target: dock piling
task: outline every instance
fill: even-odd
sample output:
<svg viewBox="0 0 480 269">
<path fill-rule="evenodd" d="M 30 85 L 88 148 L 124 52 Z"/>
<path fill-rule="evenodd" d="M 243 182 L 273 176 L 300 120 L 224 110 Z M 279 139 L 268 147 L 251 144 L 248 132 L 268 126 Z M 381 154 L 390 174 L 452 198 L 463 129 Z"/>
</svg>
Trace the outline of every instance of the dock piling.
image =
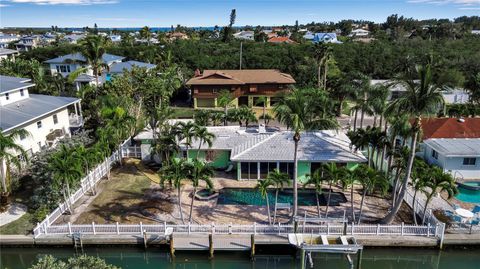
<svg viewBox="0 0 480 269">
<path fill-rule="evenodd" d="M 361 269 L 361 262 L 363 253 L 363 249 L 359 249 L 357 256 L 357 267 L 355 268 L 360 269 Z"/>
<path fill-rule="evenodd" d="M 305 259 L 306 253 L 304 249 L 301 249 L 300 253 L 301 257 L 301 269 L 305 269 L 306 262 Z"/>
<path fill-rule="evenodd" d="M 143 230 L 143 236 L 144 248 L 147 249 L 147 234 L 146 230 Z"/>
<path fill-rule="evenodd" d="M 209 234 L 209 253 L 210 257 L 208 258 L 212 259 L 214 256 L 213 240 L 213 235 L 211 234 Z"/>
<path fill-rule="evenodd" d="M 253 261 L 255 254 L 255 235 L 253 234 L 251 234 L 251 258 Z"/>
<path fill-rule="evenodd" d="M 174 238 L 173 233 L 170 237 L 170 254 L 173 259 L 175 256 L 174 242 Z"/>
</svg>

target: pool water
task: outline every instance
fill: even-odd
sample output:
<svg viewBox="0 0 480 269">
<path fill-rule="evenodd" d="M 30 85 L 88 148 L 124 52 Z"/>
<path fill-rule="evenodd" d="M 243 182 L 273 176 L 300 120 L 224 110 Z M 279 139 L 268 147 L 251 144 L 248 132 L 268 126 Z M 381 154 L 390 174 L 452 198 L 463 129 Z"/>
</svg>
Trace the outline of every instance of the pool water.
<svg viewBox="0 0 480 269">
<path fill-rule="evenodd" d="M 480 203 L 480 191 L 476 190 L 472 190 L 464 188 L 463 189 L 460 185 L 458 188 L 459 192 L 460 193 L 456 195 L 455 198 L 463 202 L 472 203 Z M 474 186 L 478 184 L 477 182 L 466 182 L 462 184 L 470 185 Z"/>
<path fill-rule="evenodd" d="M 230 205 L 245 205 L 266 206 L 266 200 L 262 198 L 260 192 L 256 189 L 232 188 L 223 188 L 219 194 L 217 204 Z M 298 206 L 316 206 L 316 198 L 314 190 L 308 190 L 298 189 Z M 278 203 L 288 203 L 293 204 L 293 189 L 285 189 L 279 192 L 278 199 Z M 331 192 L 330 205 L 333 206 L 337 206 L 348 201 L 343 193 L 335 192 Z M 319 202 L 321 206 L 325 206 L 327 204 L 328 190 L 325 189 L 319 196 Z M 268 197 L 270 205 L 273 206 L 275 201 L 275 190 L 269 190 Z"/>
</svg>

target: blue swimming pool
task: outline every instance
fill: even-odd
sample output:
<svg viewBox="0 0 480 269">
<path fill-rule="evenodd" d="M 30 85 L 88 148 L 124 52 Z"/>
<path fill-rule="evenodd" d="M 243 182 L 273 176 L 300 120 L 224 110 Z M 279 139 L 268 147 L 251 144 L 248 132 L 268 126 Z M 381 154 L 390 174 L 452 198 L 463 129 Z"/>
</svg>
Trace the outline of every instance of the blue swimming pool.
<svg viewBox="0 0 480 269">
<path fill-rule="evenodd" d="M 464 183 L 458 185 L 459 194 L 456 195 L 455 198 L 463 202 L 472 203 L 480 203 L 480 190 L 476 190 L 476 187 L 480 186 L 480 182 L 476 181 L 472 181 L 474 182 L 462 182 Z"/>
<path fill-rule="evenodd" d="M 261 196 L 260 192 L 256 189 L 240 188 L 223 188 L 219 193 L 217 204 L 230 205 L 249 205 L 264 206 L 266 202 Z M 316 201 L 315 192 L 311 190 L 298 189 L 298 206 L 316 206 Z M 293 189 L 285 189 L 279 192 L 278 203 L 286 203 L 293 204 Z M 332 192 L 330 202 L 330 206 L 337 206 L 348 201 L 344 194 L 339 192 Z M 328 190 L 325 189 L 319 197 L 319 201 L 320 205 L 324 206 L 327 204 L 328 194 Z M 268 193 L 270 205 L 273 205 L 275 197 L 275 190 L 271 189 Z"/>
</svg>

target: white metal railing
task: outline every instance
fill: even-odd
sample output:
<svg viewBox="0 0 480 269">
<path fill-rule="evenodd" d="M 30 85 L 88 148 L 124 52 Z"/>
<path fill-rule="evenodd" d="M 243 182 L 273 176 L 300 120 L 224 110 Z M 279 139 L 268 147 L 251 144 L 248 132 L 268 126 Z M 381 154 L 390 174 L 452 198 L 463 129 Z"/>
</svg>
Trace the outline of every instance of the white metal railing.
<svg viewBox="0 0 480 269">
<path fill-rule="evenodd" d="M 196 224 L 174 225 L 165 223 L 161 224 L 119 224 L 118 222 L 114 224 L 75 224 L 51 225 L 47 226 L 42 230 L 42 234 L 53 235 L 70 235 L 74 233 L 78 233 L 94 235 L 100 234 L 119 235 L 140 235 L 144 233 L 164 234 L 167 229 L 171 228 L 174 233 L 191 234 L 255 234 L 278 235 L 286 235 L 294 232 L 294 225 L 288 224 L 265 225 L 254 223 L 250 225 L 218 224 Z M 442 225 L 437 225 L 433 226 L 429 224 L 424 226 L 408 225 L 400 224 L 402 225 L 357 225 L 353 223 L 351 224 L 300 225 L 297 228 L 297 233 L 314 234 L 339 235 L 345 234 L 350 235 L 366 235 L 377 236 L 386 235 L 409 236 L 443 237 Z"/>
<path fill-rule="evenodd" d="M 68 205 L 72 205 L 80 199 L 84 195 L 88 192 L 91 192 L 97 182 L 101 180 L 105 176 L 109 173 L 113 163 L 119 161 L 121 157 L 119 151 L 115 151 L 110 157 L 105 158 L 105 160 L 95 168 L 88 173 L 80 182 L 80 187 L 67 199 L 69 200 L 62 203 L 54 210 L 49 214 L 47 214 L 46 218 L 41 222 L 37 224 L 36 228 L 33 229 L 34 236 L 38 236 L 40 234 L 46 234 L 53 223 L 64 213 L 68 210 Z"/>
</svg>

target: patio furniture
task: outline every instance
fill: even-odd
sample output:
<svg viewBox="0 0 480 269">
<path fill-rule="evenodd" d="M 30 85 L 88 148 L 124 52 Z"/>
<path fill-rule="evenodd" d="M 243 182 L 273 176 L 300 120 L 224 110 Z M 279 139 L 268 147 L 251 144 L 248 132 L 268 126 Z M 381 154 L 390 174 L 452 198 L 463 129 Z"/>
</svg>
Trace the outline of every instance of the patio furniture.
<svg viewBox="0 0 480 269">
<path fill-rule="evenodd" d="M 454 222 L 459 223 L 461 223 L 463 220 L 463 218 L 457 215 L 454 215 L 453 218 Z"/>
<path fill-rule="evenodd" d="M 233 170 L 234 166 L 231 162 L 225 171 L 227 173 L 231 172 Z"/>
<path fill-rule="evenodd" d="M 474 213 L 466 209 L 460 208 L 459 208 L 455 210 L 456 214 L 457 214 L 462 217 L 466 218 L 470 218 L 474 217 Z"/>
<path fill-rule="evenodd" d="M 472 211 L 474 213 L 480 213 L 480 205 L 476 205 Z"/>
</svg>

